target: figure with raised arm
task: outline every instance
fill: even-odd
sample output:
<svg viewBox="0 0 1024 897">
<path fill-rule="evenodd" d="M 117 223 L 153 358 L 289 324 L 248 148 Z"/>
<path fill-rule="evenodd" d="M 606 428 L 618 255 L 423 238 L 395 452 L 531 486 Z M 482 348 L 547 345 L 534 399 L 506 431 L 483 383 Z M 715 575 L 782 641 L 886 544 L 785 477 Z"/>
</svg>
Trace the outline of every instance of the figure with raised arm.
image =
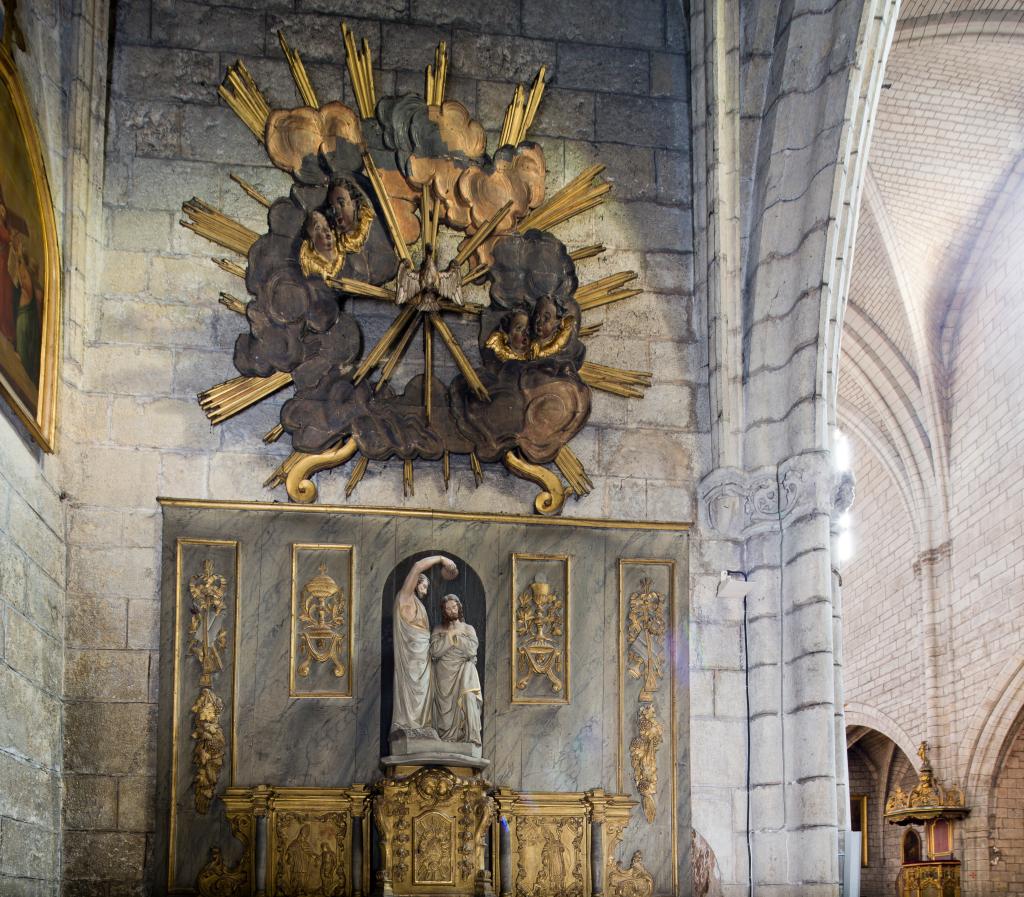
<svg viewBox="0 0 1024 897">
<path fill-rule="evenodd" d="M 426 571 L 437 565 L 442 565 L 442 575 L 449 580 L 454 579 L 459 572 L 453 560 L 440 555 L 433 555 L 414 563 L 396 597 L 393 612 L 394 636 L 394 673 L 393 708 L 390 732 L 392 737 L 392 750 L 395 750 L 395 735 L 437 739 L 437 734 L 431 723 L 431 698 L 430 626 L 423 600 L 428 593 L 429 583 Z"/>
</svg>

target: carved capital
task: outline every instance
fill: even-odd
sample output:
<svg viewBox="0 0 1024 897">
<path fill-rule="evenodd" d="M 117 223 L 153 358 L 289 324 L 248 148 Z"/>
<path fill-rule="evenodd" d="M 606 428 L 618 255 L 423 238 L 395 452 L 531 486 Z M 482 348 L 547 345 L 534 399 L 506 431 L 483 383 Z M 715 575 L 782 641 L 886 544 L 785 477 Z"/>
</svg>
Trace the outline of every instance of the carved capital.
<svg viewBox="0 0 1024 897">
<path fill-rule="evenodd" d="M 703 530 L 713 538 L 742 540 L 758 534 L 778 529 L 787 519 L 812 510 L 831 510 L 833 505 L 834 475 L 826 454 L 815 452 L 795 456 L 780 463 L 777 467 L 748 471 L 737 468 L 719 468 L 708 474 L 700 484 L 698 507 L 699 521 Z"/>
</svg>

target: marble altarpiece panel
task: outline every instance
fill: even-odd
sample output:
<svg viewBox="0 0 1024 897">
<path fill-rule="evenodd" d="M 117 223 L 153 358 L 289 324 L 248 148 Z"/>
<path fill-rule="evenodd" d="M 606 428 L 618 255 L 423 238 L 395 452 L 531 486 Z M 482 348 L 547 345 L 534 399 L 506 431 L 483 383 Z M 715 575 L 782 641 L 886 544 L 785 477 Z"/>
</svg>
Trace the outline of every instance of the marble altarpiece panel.
<svg viewBox="0 0 1024 897">
<path fill-rule="evenodd" d="M 432 621 L 446 590 L 463 596 L 467 618 L 479 634 L 478 666 L 483 698 L 482 755 L 490 764 L 482 773 L 497 807 L 487 852 L 499 894 L 498 818 L 510 823 L 512 893 L 535 891 L 538 868 L 557 854 L 563 881 L 576 881 L 575 863 L 590 863 L 591 822 L 601 821 L 607 855 L 605 894 L 676 894 L 686 876 L 689 812 L 686 598 L 688 538 L 685 526 L 458 514 L 165 500 L 156 893 L 255 893 L 256 818 L 272 820 L 262 848 L 269 867 L 261 881 L 268 893 L 313 893 L 314 868 L 326 876 L 317 887 L 335 894 L 370 893 L 379 853 L 367 795 L 381 778 L 390 714 L 390 617 L 396 587 L 414 559 L 439 552 L 454 558 L 460 574 L 452 583 L 433 579 L 426 607 Z M 458 833 L 430 815 L 417 824 L 433 839 Z M 409 871 L 421 880 L 452 876 L 443 864 Z M 352 869 L 352 841 L 365 844 L 359 870 Z M 642 849 L 640 890 L 629 858 Z M 590 879 L 581 882 L 581 897 L 591 894 Z"/>
</svg>

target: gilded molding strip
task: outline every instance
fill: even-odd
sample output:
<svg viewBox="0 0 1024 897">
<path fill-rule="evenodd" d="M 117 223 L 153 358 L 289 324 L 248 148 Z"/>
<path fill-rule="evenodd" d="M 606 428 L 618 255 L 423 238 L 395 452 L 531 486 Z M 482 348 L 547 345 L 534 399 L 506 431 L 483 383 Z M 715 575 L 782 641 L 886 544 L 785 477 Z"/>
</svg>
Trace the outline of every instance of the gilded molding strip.
<svg viewBox="0 0 1024 897">
<path fill-rule="evenodd" d="M 669 657 L 668 671 L 674 670 L 676 619 L 676 561 L 663 558 L 620 558 L 618 562 L 619 616 L 619 702 L 617 764 L 617 791 L 624 791 L 626 673 L 642 683 L 637 700 L 637 735 L 630 740 L 629 751 L 635 786 L 643 804 L 646 818 L 652 823 L 655 817 L 657 780 L 656 755 L 665 733 L 652 703 L 665 671 L 662 661 Z M 678 892 L 677 797 L 677 740 L 675 675 L 671 675 L 669 681 L 669 718 L 672 866 L 673 890 Z M 654 590 L 652 577 L 641 573 L 639 589 L 626 594 L 626 570 L 636 568 L 666 568 L 668 581 L 667 593 L 662 595 Z M 664 639 L 664 648 L 658 648 L 659 630 Z"/>
<path fill-rule="evenodd" d="M 511 675 L 511 704 L 570 704 L 571 634 L 571 563 L 568 555 L 516 553 L 511 555 L 511 648 L 510 653 Z M 519 566 L 525 562 L 561 565 L 564 588 L 539 578 L 543 575 L 538 571 L 528 585 L 521 585 L 517 575 Z M 544 681 L 547 687 L 543 696 L 525 694 L 532 681 Z"/>
<path fill-rule="evenodd" d="M 355 622 L 354 615 L 355 551 L 351 544 L 309 543 L 292 543 L 289 696 L 293 698 L 352 698 L 354 693 L 354 642 Z M 298 563 L 301 552 L 347 552 L 346 574 L 341 584 L 327 574 L 328 562 L 323 559 L 319 565 L 319 574 L 311 578 L 300 587 Z M 345 684 L 337 690 L 303 688 L 301 680 L 307 680 L 314 668 L 329 663 L 334 676 Z"/>
<path fill-rule="evenodd" d="M 190 546 L 229 548 L 234 552 L 234 571 L 235 633 L 232 662 L 231 705 L 232 709 L 231 734 L 230 785 L 234 785 L 237 765 L 236 749 L 237 739 L 237 721 L 238 641 L 240 629 L 240 593 L 241 571 L 239 542 L 234 540 L 182 538 L 175 540 L 175 584 L 173 646 L 170 816 L 168 832 L 168 868 L 167 872 L 168 890 L 176 889 L 175 874 L 178 797 L 177 793 L 179 760 L 179 709 L 181 705 L 181 657 L 195 656 L 205 676 L 206 662 L 192 650 L 194 641 L 200 647 L 191 628 L 196 615 L 190 616 L 188 645 L 182 645 L 183 628 L 182 611 L 184 551 Z M 189 582 L 190 598 L 194 582 L 202 593 L 203 578 L 208 575 L 205 564 L 202 576 L 193 576 Z M 220 650 L 227 646 L 226 638 Z M 220 660 L 223 665 L 223 654 L 219 653 Z M 218 641 L 214 635 L 214 645 Z M 202 644 L 209 643 L 207 638 Z"/>
<path fill-rule="evenodd" d="M 284 504 L 279 502 L 233 501 L 206 499 L 185 499 L 170 497 L 158 497 L 157 501 L 162 507 L 199 508 L 218 508 L 230 510 L 270 511 L 276 513 L 321 513 L 372 516 L 405 517 L 438 520 L 489 521 L 502 523 L 565 526 L 577 528 L 618 529 L 641 531 L 649 530 L 687 532 L 693 527 L 691 522 L 609 520 L 580 517 L 554 518 L 479 512 L 475 513 L 424 509 L 400 509 L 371 506 Z"/>
</svg>

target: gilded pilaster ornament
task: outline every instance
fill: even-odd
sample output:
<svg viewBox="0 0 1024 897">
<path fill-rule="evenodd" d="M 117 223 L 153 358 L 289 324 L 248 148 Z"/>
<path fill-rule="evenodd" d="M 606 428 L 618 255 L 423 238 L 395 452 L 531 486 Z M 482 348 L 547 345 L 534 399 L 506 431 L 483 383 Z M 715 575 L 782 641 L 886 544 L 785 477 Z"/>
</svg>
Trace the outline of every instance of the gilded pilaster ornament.
<svg viewBox="0 0 1024 897">
<path fill-rule="evenodd" d="M 560 694 L 563 689 L 562 673 L 564 666 L 563 644 L 562 637 L 564 633 L 564 600 L 555 593 L 547 582 L 535 580 L 518 597 L 515 619 L 517 635 L 525 641 L 518 646 L 516 690 L 524 690 L 535 676 L 546 677 L 553 693 Z"/>
<path fill-rule="evenodd" d="M 202 669 L 200 685 L 206 687 L 212 685 L 212 676 L 223 669 L 223 655 L 227 642 L 227 628 L 217 621 L 225 608 L 224 597 L 228 587 L 226 578 L 214 572 L 213 561 L 207 558 L 203 563 L 202 573 L 190 578 L 189 588 L 193 603 L 191 609 L 188 652 L 196 658 Z"/>
<path fill-rule="evenodd" d="M 653 581 L 647 576 L 641 579 L 640 589 L 630 595 L 627 619 L 627 634 L 630 644 L 628 655 L 628 675 L 643 682 L 638 701 L 652 702 L 664 676 L 664 650 L 660 644 L 666 634 L 666 619 L 663 595 L 653 589 Z"/>
<path fill-rule="evenodd" d="M 314 662 L 320 664 L 333 663 L 333 675 L 339 679 L 346 674 L 342 656 L 346 639 L 345 624 L 344 595 L 336 581 L 328 575 L 326 563 L 321 562 L 318 575 L 304 585 L 301 594 L 301 610 L 299 619 L 303 626 L 299 649 L 302 658 L 295 670 L 300 677 L 307 677 Z"/>
<path fill-rule="evenodd" d="M 220 716 L 224 708 L 224 703 L 209 687 L 203 687 L 192 706 L 193 724 L 192 738 L 194 742 L 192 755 L 194 772 L 193 777 L 194 802 L 197 813 L 206 814 L 212 801 L 219 774 L 224 762 L 226 742 L 223 730 L 220 724 Z"/>
<path fill-rule="evenodd" d="M 649 822 L 653 822 L 656 816 L 657 772 L 657 751 L 663 739 L 663 729 L 652 704 L 640 704 L 637 715 L 637 734 L 631 741 L 629 750 L 636 788 L 640 796 L 645 816 Z"/>
</svg>

